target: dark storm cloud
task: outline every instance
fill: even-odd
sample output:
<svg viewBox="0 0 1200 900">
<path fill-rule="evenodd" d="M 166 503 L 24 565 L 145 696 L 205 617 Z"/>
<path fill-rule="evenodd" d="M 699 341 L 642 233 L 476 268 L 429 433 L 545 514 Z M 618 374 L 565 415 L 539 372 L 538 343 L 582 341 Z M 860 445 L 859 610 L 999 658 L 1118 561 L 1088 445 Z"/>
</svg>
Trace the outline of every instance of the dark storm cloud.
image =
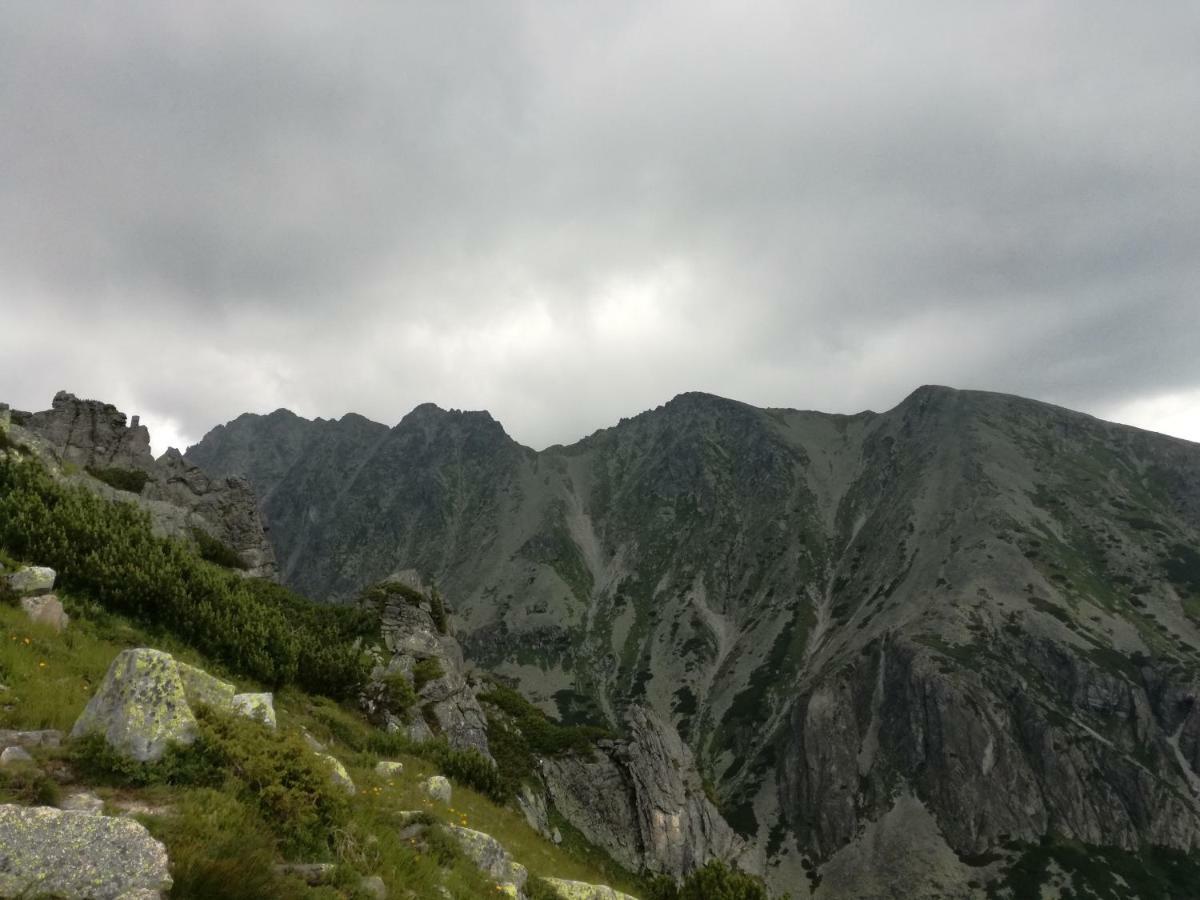
<svg viewBox="0 0 1200 900">
<path fill-rule="evenodd" d="M 246 409 L 337 415 L 351 408 L 391 423 L 419 401 L 491 409 L 518 438 L 535 445 L 569 439 L 686 390 L 707 390 L 757 403 L 834 409 L 887 408 L 924 381 L 1012 391 L 1200 438 L 1200 279 L 1195 235 L 1200 234 L 1200 12 L 1194 4 L 1042 3 L 793 4 L 468 4 L 178 3 L 60 4 L 6 4 L 0 15 L 0 385 L 10 403 L 43 407 L 58 386 L 120 402 L 180 442 Z"/>
</svg>

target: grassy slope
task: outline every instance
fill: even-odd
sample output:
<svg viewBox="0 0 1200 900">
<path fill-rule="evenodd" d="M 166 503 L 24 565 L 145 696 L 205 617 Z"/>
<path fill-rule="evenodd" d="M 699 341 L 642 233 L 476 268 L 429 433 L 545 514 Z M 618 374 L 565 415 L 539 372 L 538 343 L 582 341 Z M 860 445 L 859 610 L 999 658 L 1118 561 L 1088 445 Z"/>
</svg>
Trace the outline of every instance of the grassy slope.
<svg viewBox="0 0 1200 900">
<path fill-rule="evenodd" d="M 305 728 L 327 744 L 333 754 L 344 761 L 358 786 L 346 835 L 338 838 L 325 860 L 344 863 L 341 888 L 312 889 L 293 881 L 275 883 L 250 876 L 281 857 L 270 841 L 250 839 L 263 831 L 253 812 L 228 791 L 169 785 L 92 785 L 114 810 L 131 803 L 173 807 L 176 815 L 144 819 L 167 844 L 176 865 L 196 865 L 196 859 L 220 858 L 221 883 L 229 896 L 353 896 L 353 881 L 360 874 L 382 874 L 394 897 L 409 889 L 420 897 L 431 896 L 443 885 L 457 898 L 485 896 L 496 891 L 465 859 L 454 859 L 443 865 L 428 848 L 400 842 L 394 814 L 400 810 L 424 809 L 436 818 L 496 835 L 531 874 L 605 883 L 606 875 L 584 859 L 546 841 L 528 826 L 519 812 L 499 806 L 478 792 L 456 783 L 451 808 L 432 806 L 418 790 L 421 779 L 438 773 L 435 764 L 412 755 L 392 754 L 406 764 L 403 774 L 385 780 L 372 772 L 378 756 L 360 749 L 377 733 L 360 715 L 327 699 L 289 688 L 276 696 L 280 728 L 286 732 Z M 252 691 L 260 686 L 230 674 L 168 636 L 153 634 L 80 598 L 64 597 L 74 619 L 63 636 L 29 622 L 21 610 L 0 604 L 0 705 L 0 728 L 69 730 L 117 653 L 130 646 L 156 646 Z M 203 896 L 216 882 L 176 872 L 185 877 L 172 896 Z M 0 802 L 32 801 L 11 781 L 0 784 Z M 635 891 L 638 885 L 612 881 L 614 887 Z M 240 841 L 231 841 L 226 833 L 246 832 Z M 42 761 L 66 754 L 43 752 Z"/>
</svg>

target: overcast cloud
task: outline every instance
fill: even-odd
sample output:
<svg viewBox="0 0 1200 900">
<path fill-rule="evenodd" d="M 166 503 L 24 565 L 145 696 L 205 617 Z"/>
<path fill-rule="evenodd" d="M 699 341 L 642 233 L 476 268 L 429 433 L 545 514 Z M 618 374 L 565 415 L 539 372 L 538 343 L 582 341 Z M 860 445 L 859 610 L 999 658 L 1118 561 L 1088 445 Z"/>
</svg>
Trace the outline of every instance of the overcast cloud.
<svg viewBox="0 0 1200 900">
<path fill-rule="evenodd" d="M 198 440 L 208 428 L 250 409 L 335 417 L 352 410 L 391 424 L 419 402 L 490 410 L 518 440 L 536 447 L 569 441 L 691 389 L 757 403 L 845 412 L 889 408 L 922 382 L 1014 392 L 1200 441 L 1200 4 L 1189 2 L 678 2 L 581 3 L 73 2 L 21 0 L 0 5 L 0 398 L 22 408 L 46 408 L 56 388 L 113 401 L 151 424 L 157 450 Z"/>
</svg>

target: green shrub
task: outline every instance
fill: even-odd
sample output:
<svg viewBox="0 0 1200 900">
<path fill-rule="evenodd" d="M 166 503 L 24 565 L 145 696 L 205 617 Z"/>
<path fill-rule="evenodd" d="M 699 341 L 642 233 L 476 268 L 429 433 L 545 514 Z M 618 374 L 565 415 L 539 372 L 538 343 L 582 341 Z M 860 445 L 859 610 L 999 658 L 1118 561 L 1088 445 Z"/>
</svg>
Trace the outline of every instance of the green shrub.
<svg viewBox="0 0 1200 900">
<path fill-rule="evenodd" d="M 678 893 L 679 900 L 769 900 L 769 895 L 761 880 L 730 867 L 719 861 L 712 861 L 700 869 L 695 871 L 685 880 Z"/>
<path fill-rule="evenodd" d="M 104 468 L 88 466 L 85 470 L 91 476 L 118 490 L 139 494 L 150 479 L 148 473 L 139 470 L 114 467 Z"/>
<path fill-rule="evenodd" d="M 417 703 L 417 693 L 411 680 L 402 673 L 396 672 L 384 676 L 382 680 L 384 692 L 383 700 L 388 710 L 397 715 L 404 715 Z"/>
<path fill-rule="evenodd" d="M 8 766 L 0 770 L 0 803 L 14 803 L 20 805 L 57 806 L 60 798 L 60 789 L 58 783 L 32 764 Z"/>
<path fill-rule="evenodd" d="M 418 694 L 425 685 L 443 677 L 445 673 L 438 659 L 431 657 L 416 661 L 413 670 L 413 687 Z"/>
<path fill-rule="evenodd" d="M 237 552 L 201 528 L 193 527 L 190 531 L 200 557 L 209 562 L 226 568 L 244 571 L 249 568 Z"/>
<path fill-rule="evenodd" d="M 0 546 L 17 558 L 34 560 L 58 570 L 61 587 L 89 596 L 107 609 L 172 633 L 200 652 L 239 673 L 277 688 L 289 683 L 336 697 L 356 696 L 370 669 L 355 641 L 375 633 L 368 612 L 315 604 L 267 581 L 246 578 L 203 562 L 186 544 L 154 536 L 147 513 L 132 504 L 108 501 L 81 487 L 57 484 L 35 460 L 0 459 Z"/>
</svg>

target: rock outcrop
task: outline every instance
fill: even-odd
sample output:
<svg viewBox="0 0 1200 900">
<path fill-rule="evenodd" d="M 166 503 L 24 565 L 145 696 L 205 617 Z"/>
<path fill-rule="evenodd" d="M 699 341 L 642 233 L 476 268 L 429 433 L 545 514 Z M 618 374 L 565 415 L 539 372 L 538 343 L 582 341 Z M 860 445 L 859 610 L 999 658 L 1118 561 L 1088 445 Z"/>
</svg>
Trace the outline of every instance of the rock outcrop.
<svg viewBox="0 0 1200 900">
<path fill-rule="evenodd" d="M 557 891 L 563 900 L 638 900 L 630 895 L 615 890 L 605 885 L 597 885 L 551 877 L 543 879 Z"/>
<path fill-rule="evenodd" d="M 33 413 L 10 412 L 14 437 L 60 469 L 64 477 L 103 494 L 136 502 L 149 512 L 157 533 L 192 541 L 199 530 L 234 552 L 249 575 L 272 578 L 278 574 L 274 551 L 267 537 L 253 489 L 245 479 L 234 476 L 211 477 L 173 449 L 157 460 L 151 455 L 148 430 L 135 416 L 131 424 L 115 406 L 60 391 L 54 398 L 51 410 Z"/>
<path fill-rule="evenodd" d="M 0 897 L 52 896 L 75 900 L 119 900 L 136 897 L 146 900 L 171 888 L 166 849 L 142 825 L 130 819 L 62 811 L 49 808 L 0 805 Z"/>
<path fill-rule="evenodd" d="M 490 835 L 472 829 L 446 823 L 445 828 L 456 839 L 466 856 L 482 871 L 501 885 L 510 885 L 515 889 L 514 894 L 520 895 L 528 878 L 528 872 L 524 866 L 516 862 L 500 842 Z"/>
<path fill-rule="evenodd" d="M 387 729 L 402 729 L 419 742 L 439 735 L 456 749 L 473 749 L 490 758 L 487 737 L 487 719 L 477 697 L 479 686 L 470 678 L 459 642 L 449 633 L 447 615 L 441 601 L 429 587 L 422 585 L 414 573 L 404 572 L 368 590 L 363 601 L 373 605 L 380 618 L 383 646 L 373 648 L 377 662 L 362 700 L 367 713 Z M 387 679 L 403 677 L 412 683 L 417 701 L 404 715 L 387 707 Z"/>
<path fill-rule="evenodd" d="M 630 710 L 628 739 L 600 741 L 593 754 L 542 759 L 541 774 L 556 810 L 591 841 L 607 850 L 620 862 L 633 871 L 649 870 L 681 879 L 713 859 L 727 861 L 743 856 L 745 847 L 706 796 L 704 786 L 690 751 L 671 727 L 644 708 L 635 707 Z"/>
</svg>

